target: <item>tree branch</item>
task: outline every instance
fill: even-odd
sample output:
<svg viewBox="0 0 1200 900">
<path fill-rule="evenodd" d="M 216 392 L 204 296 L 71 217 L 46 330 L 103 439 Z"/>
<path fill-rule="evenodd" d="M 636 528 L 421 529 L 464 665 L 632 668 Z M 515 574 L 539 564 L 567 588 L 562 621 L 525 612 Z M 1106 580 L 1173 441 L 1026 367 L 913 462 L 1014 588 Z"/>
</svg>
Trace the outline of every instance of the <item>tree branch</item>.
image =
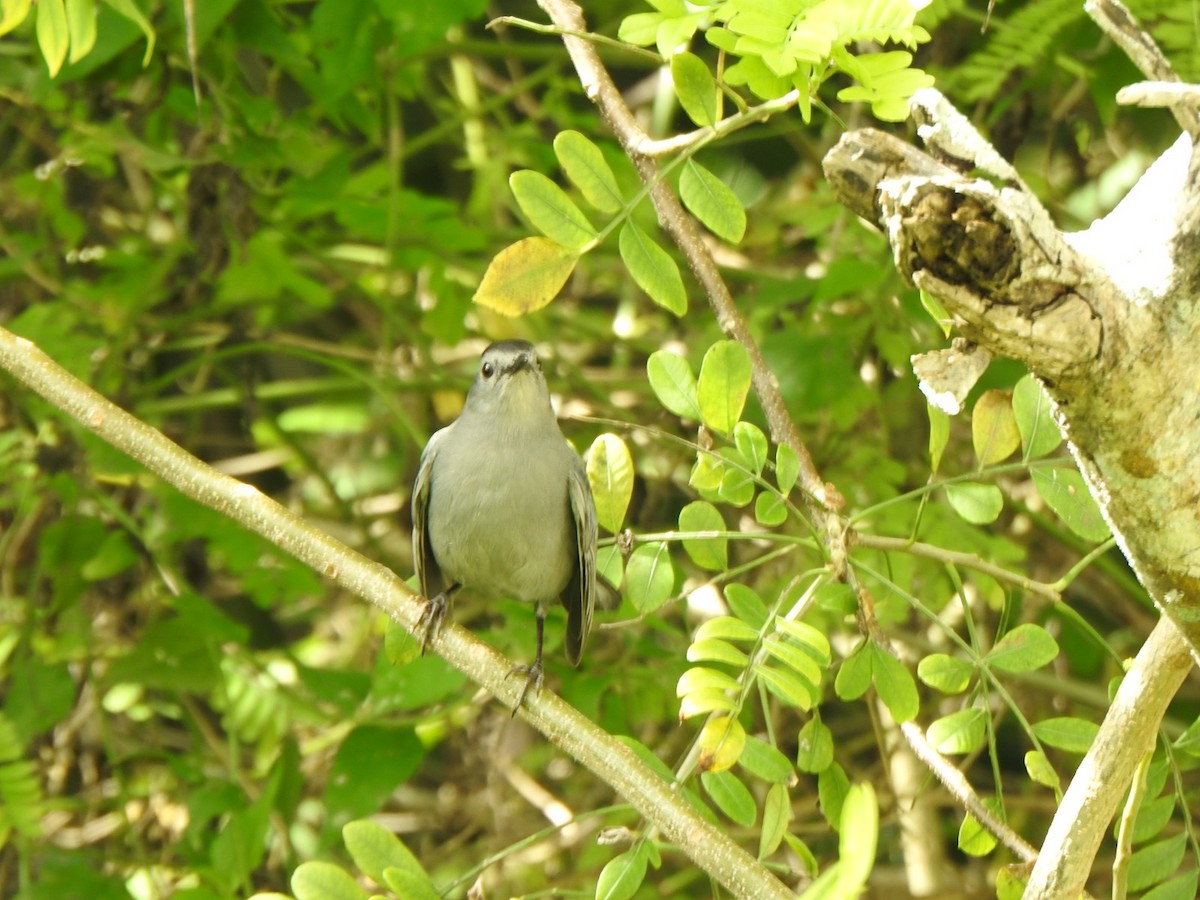
<svg viewBox="0 0 1200 900">
<path fill-rule="evenodd" d="M 50 403 L 196 501 L 223 514 L 292 555 L 344 589 L 369 601 L 415 635 L 422 609 L 421 598 L 387 567 L 368 559 L 311 526 L 253 487 L 220 473 L 194 457 L 153 428 L 118 407 L 67 372 L 28 341 L 0 327 L 0 366 Z M 780 881 L 719 829 L 700 817 L 674 786 L 654 773 L 630 750 L 554 694 L 547 692 L 525 700 L 519 714 L 554 744 L 606 782 L 702 868 L 738 897 L 785 898 L 795 896 Z M 512 663 L 460 627 L 446 623 L 432 643 L 433 650 L 508 706 L 516 702 L 518 681 L 508 678 Z"/>
</svg>

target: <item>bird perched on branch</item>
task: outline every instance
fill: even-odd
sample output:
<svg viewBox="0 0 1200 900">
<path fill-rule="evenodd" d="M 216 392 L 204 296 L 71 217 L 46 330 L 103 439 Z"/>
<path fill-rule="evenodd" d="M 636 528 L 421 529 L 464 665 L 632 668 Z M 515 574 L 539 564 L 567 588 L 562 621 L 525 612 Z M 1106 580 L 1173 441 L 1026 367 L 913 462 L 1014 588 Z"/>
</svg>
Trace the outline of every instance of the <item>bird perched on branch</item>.
<svg viewBox="0 0 1200 900">
<path fill-rule="evenodd" d="M 597 590 L 596 558 L 597 526 L 595 507 L 584 466 L 559 429 L 536 350 L 526 341 L 511 340 L 493 343 L 484 352 L 459 419 L 434 434 L 423 451 L 413 493 L 413 552 L 420 589 L 429 602 L 420 620 L 424 623 L 423 647 L 435 636 L 453 596 L 461 589 L 489 597 L 505 597 L 535 604 L 537 627 L 536 653 L 532 665 L 515 667 L 510 673 L 526 676 L 514 713 L 531 689 L 541 690 L 544 621 L 548 607 L 557 599 L 567 611 L 566 656 L 574 666 L 580 662 L 591 625 Z"/>
</svg>

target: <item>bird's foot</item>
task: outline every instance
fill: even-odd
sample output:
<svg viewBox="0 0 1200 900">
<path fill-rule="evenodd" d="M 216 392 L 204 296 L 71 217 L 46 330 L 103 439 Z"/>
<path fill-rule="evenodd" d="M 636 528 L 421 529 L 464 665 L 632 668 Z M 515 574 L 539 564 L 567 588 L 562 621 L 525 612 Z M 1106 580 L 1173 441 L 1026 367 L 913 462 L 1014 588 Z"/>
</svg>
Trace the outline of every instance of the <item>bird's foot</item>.
<svg viewBox="0 0 1200 900">
<path fill-rule="evenodd" d="M 437 634 L 446 615 L 448 607 L 448 597 L 447 592 L 442 592 L 427 600 L 426 605 L 417 622 L 417 629 L 424 628 L 421 637 L 421 652 L 423 656 L 433 639 Z"/>
<path fill-rule="evenodd" d="M 531 686 L 536 694 L 540 694 L 544 679 L 544 672 L 542 663 L 539 657 L 532 665 L 518 665 L 509 670 L 508 677 L 515 675 L 521 675 L 525 677 L 525 681 L 512 712 L 513 717 L 523 704 Z"/>
</svg>

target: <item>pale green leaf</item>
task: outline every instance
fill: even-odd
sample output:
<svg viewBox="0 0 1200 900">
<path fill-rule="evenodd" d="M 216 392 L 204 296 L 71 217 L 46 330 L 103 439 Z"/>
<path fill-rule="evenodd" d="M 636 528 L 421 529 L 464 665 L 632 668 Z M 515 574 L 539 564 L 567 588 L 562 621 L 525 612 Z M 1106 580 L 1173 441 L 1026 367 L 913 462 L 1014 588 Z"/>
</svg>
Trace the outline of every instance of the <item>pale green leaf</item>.
<svg viewBox="0 0 1200 900">
<path fill-rule="evenodd" d="M 776 483 L 781 493 L 786 494 L 790 492 L 796 481 L 799 473 L 799 458 L 796 452 L 790 445 L 780 444 L 776 450 Z"/>
<path fill-rule="evenodd" d="M 971 707 L 950 714 L 933 721 L 927 730 L 927 739 L 940 753 L 961 755 L 973 752 L 982 746 L 986 736 L 986 711 L 975 707 Z"/>
<path fill-rule="evenodd" d="M 69 43 L 68 20 L 63 0 L 39 0 L 37 6 L 35 34 L 39 48 L 52 78 L 57 75 L 66 59 Z"/>
<path fill-rule="evenodd" d="M 792 814 L 790 798 L 786 784 L 775 783 L 768 791 L 763 810 L 763 820 L 759 838 L 758 859 L 762 860 L 774 853 L 780 845 L 788 829 Z"/>
<path fill-rule="evenodd" d="M 747 223 L 745 210 L 734 192 L 720 178 L 690 158 L 685 164 L 680 175 L 679 188 L 681 198 L 686 207 L 714 234 L 731 243 L 739 243 L 744 235 Z"/>
<path fill-rule="evenodd" d="M 1059 776 L 1043 752 L 1035 750 L 1026 751 L 1024 758 L 1026 771 L 1034 782 L 1057 790 L 1060 786 Z"/>
<path fill-rule="evenodd" d="M 554 141 L 554 149 L 560 165 L 569 179 L 578 189 L 588 203 L 601 212 L 614 213 L 621 209 L 623 201 L 616 178 L 599 147 L 578 131 L 565 131 L 558 134 Z"/>
<path fill-rule="evenodd" d="M 335 864 L 323 861 L 309 861 L 300 864 L 292 875 L 290 885 L 297 900 L 367 900 L 367 892 L 359 886 L 352 876 Z"/>
<path fill-rule="evenodd" d="M 1012 401 L 1013 411 L 1021 437 L 1025 459 L 1032 459 L 1047 455 L 1057 448 L 1062 440 L 1062 435 L 1052 415 L 1050 401 L 1041 386 L 1032 375 L 1026 375 L 1015 385 Z"/>
<path fill-rule="evenodd" d="M 671 71 L 677 96 L 683 109 L 695 124 L 702 127 L 714 125 L 718 119 L 718 90 L 716 82 L 708 67 L 700 58 L 689 52 L 674 53 L 671 59 Z"/>
<path fill-rule="evenodd" d="M 757 522 L 764 526 L 774 528 L 784 523 L 787 519 L 788 509 L 783 499 L 778 495 L 768 491 L 764 491 L 759 493 L 755 499 L 754 515 Z"/>
<path fill-rule="evenodd" d="M 676 690 L 676 697 L 683 697 L 694 692 L 707 690 L 727 692 L 734 694 L 740 693 L 740 686 L 735 678 L 723 671 L 701 666 L 695 666 L 686 670 L 677 681 Z"/>
<path fill-rule="evenodd" d="M 801 645 L 820 666 L 827 667 L 831 664 L 831 649 L 828 638 L 818 629 L 804 622 L 785 618 L 781 616 L 774 620 L 775 627 L 778 632 L 787 636 Z"/>
<path fill-rule="evenodd" d="M 618 244 L 620 254 L 635 282 L 655 303 L 678 316 L 682 316 L 687 310 L 687 296 L 678 267 L 668 253 L 631 222 L 626 222 L 620 232 Z"/>
<path fill-rule="evenodd" d="M 949 416 L 943 411 L 935 407 L 931 404 L 927 404 L 927 412 L 930 425 L 929 448 L 931 463 L 931 472 L 936 473 L 939 468 L 941 459 L 949 439 Z"/>
<path fill-rule="evenodd" d="M 769 692 L 785 703 L 807 711 L 815 705 L 819 698 L 816 687 L 794 672 L 774 666 L 759 664 L 754 664 L 753 671 L 760 679 Z"/>
<path fill-rule="evenodd" d="M 614 434 L 605 433 L 598 436 L 593 442 L 587 456 L 586 470 L 594 501 L 598 523 L 601 527 L 614 534 L 620 530 L 631 499 L 634 483 L 634 469 L 631 455 L 624 441 Z"/>
<path fill-rule="evenodd" d="M 919 712 L 919 697 L 914 677 L 905 665 L 890 653 L 883 649 L 872 645 L 875 671 L 874 684 L 878 695 L 895 720 L 900 723 L 911 721 Z"/>
<path fill-rule="evenodd" d="M 984 658 L 992 668 L 1009 673 L 1020 673 L 1033 671 L 1051 662 L 1058 654 L 1059 648 L 1053 637 L 1042 627 L 1033 623 L 1025 623 L 1008 632 L 1000 640 Z"/>
<path fill-rule="evenodd" d="M 634 549 L 626 564 L 624 592 L 639 614 L 649 614 L 658 609 L 673 595 L 675 582 L 675 569 L 666 544 L 658 542 L 642 543 Z"/>
<path fill-rule="evenodd" d="M 647 361 L 647 374 L 650 385 L 660 403 L 668 410 L 678 416 L 695 421 L 700 421 L 700 411 L 698 403 L 696 378 L 687 360 L 683 357 L 670 351 L 659 350 L 651 354 Z"/>
<path fill-rule="evenodd" d="M 94 46 L 97 37 L 95 0 L 67 0 L 65 5 L 70 41 L 69 62 L 74 63 L 86 56 Z"/>
<path fill-rule="evenodd" d="M 761 629 L 766 623 L 770 613 L 762 599 L 753 589 L 746 585 L 736 582 L 727 585 L 724 592 L 726 601 L 734 616 L 753 627 Z"/>
<path fill-rule="evenodd" d="M 1000 462 L 1020 448 L 1020 434 L 1013 412 L 1010 394 L 996 390 L 987 390 L 979 397 L 972 411 L 972 436 L 975 453 L 981 467 L 989 466 Z"/>
<path fill-rule="evenodd" d="M 722 772 L 706 772 L 701 774 L 701 783 L 707 793 L 721 812 L 734 822 L 745 827 L 753 826 L 758 813 L 753 797 L 744 784 L 729 771 Z"/>
<path fill-rule="evenodd" d="M 747 737 L 738 764 L 749 773 L 764 781 L 777 784 L 787 784 L 794 778 L 794 769 L 787 756 L 772 744 L 751 735 Z"/>
<path fill-rule="evenodd" d="M 714 638 L 702 640 L 695 641 L 688 647 L 686 658 L 690 662 L 710 661 L 724 663 L 741 669 L 749 663 L 747 654 L 726 641 Z"/>
<path fill-rule="evenodd" d="M 143 66 L 148 65 L 155 47 L 156 37 L 154 29 L 141 11 L 132 0 L 104 0 L 104 2 L 120 15 L 132 22 L 141 30 L 147 42 L 147 46 L 142 62 Z"/>
<path fill-rule="evenodd" d="M 751 471 L 756 475 L 760 475 L 768 459 L 768 452 L 769 448 L 767 438 L 759 428 L 751 423 L 739 421 L 734 427 L 733 432 L 735 444 Z"/>
<path fill-rule="evenodd" d="M 558 185 L 541 173 L 529 170 L 518 170 L 509 177 L 510 187 L 522 211 L 533 225 L 547 237 L 562 246 L 580 252 L 597 238 L 596 231 L 583 213 Z"/>
<path fill-rule="evenodd" d="M 721 536 L 684 538 L 682 542 L 685 550 L 697 566 L 713 571 L 721 571 L 727 567 L 727 538 Z M 724 532 L 726 528 L 724 520 L 716 507 L 706 501 L 693 501 L 682 509 L 679 516 L 679 529 L 683 532 Z"/>
<path fill-rule="evenodd" d="M 1136 850 L 1130 860 L 1128 874 L 1128 887 L 1130 891 L 1141 892 L 1162 881 L 1175 872 L 1184 858 L 1188 843 L 1188 834 L 1181 833 Z"/>
<path fill-rule="evenodd" d="M 696 630 L 694 640 L 699 641 L 712 639 L 727 640 L 739 642 L 756 642 L 760 636 L 760 631 L 739 619 L 732 616 L 718 616 L 703 622 Z"/>
<path fill-rule="evenodd" d="M 958 841 L 958 847 L 965 855 L 979 857 L 987 856 L 996 848 L 997 839 L 972 816 L 968 814 L 964 818 L 959 830 Z"/>
<path fill-rule="evenodd" d="M 1033 733 L 1041 742 L 1053 747 L 1082 755 L 1089 750 L 1100 727 L 1092 722 L 1074 717 L 1056 717 L 1034 723 L 1032 727 Z"/>
<path fill-rule="evenodd" d="M 809 720 L 800 730 L 798 737 L 797 752 L 797 769 L 810 774 L 817 774 L 823 771 L 833 763 L 834 744 L 831 731 L 821 720 L 813 718 Z"/>
<path fill-rule="evenodd" d="M 1191 900 L 1200 894 L 1197 889 L 1200 872 L 1194 869 L 1160 884 L 1141 896 L 1141 900 Z"/>
<path fill-rule="evenodd" d="M 996 485 L 968 482 L 944 484 L 944 489 L 951 507 L 965 520 L 973 524 L 990 524 L 998 517 L 1003 507 L 1003 495 Z"/>
<path fill-rule="evenodd" d="M 578 259 L 574 252 L 544 237 L 530 237 L 517 242 L 503 250 L 493 258 L 473 298 L 474 302 L 507 316 L 519 316 L 543 308 L 557 296 L 573 270 Z"/>
<path fill-rule="evenodd" d="M 1032 477 L 1039 494 L 1070 529 L 1085 540 L 1096 542 L 1107 540 L 1110 535 L 1110 530 L 1082 477 L 1077 470 L 1069 468 L 1043 468 L 1034 468 Z"/>
<path fill-rule="evenodd" d="M 729 434 L 740 418 L 750 386 L 752 370 L 749 356 L 745 348 L 735 341 L 719 341 L 709 348 L 702 363 L 697 388 L 702 421 L 708 427 L 721 434 Z"/>
<path fill-rule="evenodd" d="M 960 693 L 967 688 L 975 672 L 975 666 L 971 662 L 944 654 L 934 653 L 921 659 L 918 665 L 917 672 L 919 678 L 928 685 L 943 693 L 950 694 Z"/>
<path fill-rule="evenodd" d="M 628 900 L 635 895 L 645 878 L 647 867 L 647 855 L 639 844 L 611 859 L 603 868 L 597 881 L 596 900 Z"/>
<path fill-rule="evenodd" d="M 25 21 L 32 6 L 32 0 L 0 0 L 0 36 L 6 34 Z"/>
</svg>

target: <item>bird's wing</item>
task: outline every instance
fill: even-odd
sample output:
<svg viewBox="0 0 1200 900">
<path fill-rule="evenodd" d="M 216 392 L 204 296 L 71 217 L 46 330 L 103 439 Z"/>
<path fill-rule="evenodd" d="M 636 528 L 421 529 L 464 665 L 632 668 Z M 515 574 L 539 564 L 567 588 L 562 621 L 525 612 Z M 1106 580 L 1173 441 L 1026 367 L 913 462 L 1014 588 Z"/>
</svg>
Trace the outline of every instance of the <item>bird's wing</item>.
<svg viewBox="0 0 1200 900">
<path fill-rule="evenodd" d="M 452 424 L 433 434 L 422 453 L 411 500 L 413 525 L 412 538 L 414 565 L 421 593 L 427 598 L 431 597 L 431 589 L 435 593 L 443 589 L 441 572 L 432 550 L 428 532 L 428 516 L 432 487 L 432 473 L 439 446 Z"/>
<path fill-rule="evenodd" d="M 574 666 L 579 664 L 591 626 L 596 594 L 596 548 L 598 529 L 594 502 L 583 463 L 573 451 L 569 451 L 572 457 L 568 478 L 568 496 L 575 532 L 577 559 L 575 570 L 561 598 L 568 615 L 565 650 L 568 659 Z"/>
</svg>

